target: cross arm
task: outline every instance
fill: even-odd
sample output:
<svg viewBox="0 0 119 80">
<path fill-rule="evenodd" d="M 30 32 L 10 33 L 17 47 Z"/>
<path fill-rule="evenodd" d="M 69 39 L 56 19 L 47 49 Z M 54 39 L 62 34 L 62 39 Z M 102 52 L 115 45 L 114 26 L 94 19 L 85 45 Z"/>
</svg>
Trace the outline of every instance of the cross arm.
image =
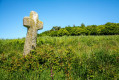
<svg viewBox="0 0 119 80">
<path fill-rule="evenodd" d="M 23 24 L 24 26 L 29 28 L 31 25 L 31 21 L 30 17 L 24 17 L 23 22 Z"/>
<path fill-rule="evenodd" d="M 39 30 L 43 28 L 43 22 L 38 20 L 37 23 L 37 29 Z"/>
</svg>

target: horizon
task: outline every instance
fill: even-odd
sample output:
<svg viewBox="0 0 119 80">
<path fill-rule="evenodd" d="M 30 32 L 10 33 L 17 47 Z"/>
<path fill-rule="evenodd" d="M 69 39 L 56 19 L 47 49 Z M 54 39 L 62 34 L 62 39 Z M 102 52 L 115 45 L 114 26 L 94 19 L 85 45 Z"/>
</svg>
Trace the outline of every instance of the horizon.
<svg viewBox="0 0 119 80">
<path fill-rule="evenodd" d="M 62 28 L 69 25 L 71 26 L 75 25 L 76 26 L 80 26 L 82 22 L 83 23 L 87 26 L 88 25 L 102 25 L 108 22 L 117 23 L 119 23 L 119 10 L 118 12 L 119 6 L 119 1 L 117 0 L 79 0 L 41 0 L 15 0 L 0 0 L 0 11 L 1 9 L 0 21 L 1 25 L 0 30 L 0 39 L 14 39 L 26 37 L 27 29 L 27 28 L 23 26 L 23 18 L 27 16 L 29 16 L 30 12 L 33 11 L 37 12 L 39 16 L 39 20 L 43 22 L 44 23 L 43 28 L 43 29 L 38 31 L 38 33 L 41 33 L 45 31 L 49 30 L 54 26 L 61 26 L 61 28 Z"/>
</svg>

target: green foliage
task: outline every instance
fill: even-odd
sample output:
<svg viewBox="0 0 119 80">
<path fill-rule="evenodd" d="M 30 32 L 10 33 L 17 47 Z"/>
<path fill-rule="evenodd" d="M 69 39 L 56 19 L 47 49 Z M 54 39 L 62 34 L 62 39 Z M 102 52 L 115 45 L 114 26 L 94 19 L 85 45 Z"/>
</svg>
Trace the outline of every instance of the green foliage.
<svg viewBox="0 0 119 80">
<path fill-rule="evenodd" d="M 60 30 L 61 27 L 59 26 L 55 26 L 50 30 L 56 31 Z"/>
<path fill-rule="evenodd" d="M 85 24 L 83 22 L 81 25 L 81 28 L 85 28 Z"/>
<path fill-rule="evenodd" d="M 46 31 L 38 35 L 41 36 L 64 36 L 65 35 L 70 36 L 68 35 L 72 36 L 87 35 L 119 35 L 119 23 L 111 23 L 109 22 L 104 25 L 92 25 L 84 26 L 86 25 L 82 23 L 81 26 L 76 26 L 74 25 L 73 27 L 69 26 L 66 26 L 65 28 L 57 27 L 59 26 L 54 26 L 50 31 Z"/>
<path fill-rule="evenodd" d="M 69 34 L 69 32 L 65 29 L 60 29 L 57 34 L 58 34 L 58 36 L 70 35 Z"/>
<path fill-rule="evenodd" d="M 31 51 L 31 53 L 25 57 L 22 56 L 23 52 L 24 39 L 4 40 L 0 40 L 0 79 L 3 80 L 30 80 L 28 79 L 37 80 L 51 80 L 52 78 L 55 80 L 69 80 L 67 79 L 74 80 L 118 80 L 119 78 L 119 51 L 119 35 L 116 35 L 112 36 L 74 36 L 52 37 L 47 36 L 43 37 L 38 37 L 37 42 L 37 46 L 36 50 Z M 51 77 L 51 73 L 53 73 L 52 76 L 54 77 Z M 67 31 L 69 27 L 68 26 Z"/>
</svg>

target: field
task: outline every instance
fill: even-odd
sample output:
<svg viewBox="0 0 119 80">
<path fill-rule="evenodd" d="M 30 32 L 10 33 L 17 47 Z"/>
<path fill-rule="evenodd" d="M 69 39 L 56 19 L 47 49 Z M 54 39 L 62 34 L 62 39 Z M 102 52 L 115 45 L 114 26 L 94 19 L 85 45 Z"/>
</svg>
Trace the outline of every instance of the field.
<svg viewBox="0 0 119 80">
<path fill-rule="evenodd" d="M 21 54 L 23 54 L 24 43 L 25 39 L 9 39 L 3 40 L 5 39 L 0 39 L 0 80 L 118 80 L 119 78 L 119 35 L 109 35 L 107 36 L 70 36 L 56 37 L 52 37 L 46 36 L 37 38 L 37 46 L 36 50 L 33 50 L 29 55 L 25 57 Z"/>
</svg>

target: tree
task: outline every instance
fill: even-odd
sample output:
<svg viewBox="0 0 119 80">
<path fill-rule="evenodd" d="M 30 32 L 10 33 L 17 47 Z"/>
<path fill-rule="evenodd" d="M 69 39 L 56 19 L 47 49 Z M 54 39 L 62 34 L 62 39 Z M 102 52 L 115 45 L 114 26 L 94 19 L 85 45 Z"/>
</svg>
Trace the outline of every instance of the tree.
<svg viewBox="0 0 119 80">
<path fill-rule="evenodd" d="M 111 23 L 109 22 L 105 24 L 105 30 L 104 30 L 106 35 L 112 35 L 116 34 L 118 31 L 118 28 L 116 23 Z M 116 33 L 115 33 L 115 32 L 116 32 Z"/>
<path fill-rule="evenodd" d="M 70 35 L 69 34 L 69 32 L 65 29 L 63 28 L 58 31 L 58 36 Z"/>
<path fill-rule="evenodd" d="M 57 32 L 59 31 L 52 31 L 48 34 L 53 37 L 53 36 L 57 36 L 58 35 Z"/>
<path fill-rule="evenodd" d="M 104 34 L 103 31 L 105 28 L 105 26 L 104 25 L 100 25 L 96 27 L 97 33 L 95 34 L 99 35 L 103 35 Z"/>
<path fill-rule="evenodd" d="M 57 31 L 61 29 L 61 27 L 59 26 L 55 26 L 50 30 Z"/>
<path fill-rule="evenodd" d="M 39 35 L 40 36 L 61 36 L 68 35 L 69 37 L 69 35 L 73 36 L 84 35 L 112 35 L 119 34 L 119 23 L 111 23 L 109 22 L 104 25 L 97 25 L 99 26 L 95 25 L 92 25 L 86 26 L 82 23 L 80 27 L 78 26 L 72 27 L 74 26 L 70 27 L 72 26 L 67 26 L 64 28 L 62 28 L 58 26 L 54 26 L 51 30 L 47 31 L 44 32 Z"/>
<path fill-rule="evenodd" d="M 76 36 L 81 35 L 85 35 L 86 34 L 86 30 L 82 28 L 78 27 L 77 27 L 75 31 L 75 34 Z"/>
<path fill-rule="evenodd" d="M 97 34 L 97 30 L 96 29 L 97 25 L 89 25 L 91 26 L 87 26 L 86 30 L 87 28 L 87 34 L 90 35 L 96 35 Z"/>
<path fill-rule="evenodd" d="M 81 28 L 85 28 L 85 24 L 83 22 L 81 25 Z"/>
</svg>

